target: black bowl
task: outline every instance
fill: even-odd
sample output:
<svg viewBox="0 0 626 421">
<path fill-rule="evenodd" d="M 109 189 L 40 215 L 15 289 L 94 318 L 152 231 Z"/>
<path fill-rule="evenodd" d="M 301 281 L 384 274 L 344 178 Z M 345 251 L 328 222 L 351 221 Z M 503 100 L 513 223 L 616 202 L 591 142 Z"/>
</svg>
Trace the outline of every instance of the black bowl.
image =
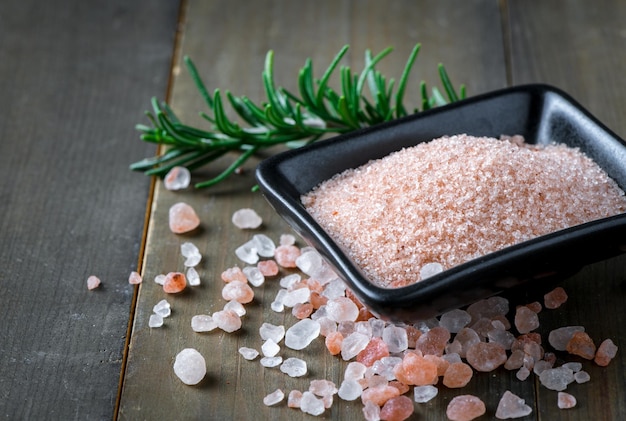
<svg viewBox="0 0 626 421">
<path fill-rule="evenodd" d="M 357 167 L 401 149 L 445 135 L 464 134 L 479 136 L 523 135 L 527 143 L 544 144 L 555 142 L 579 148 L 607 172 L 618 184 L 623 191 L 626 187 L 626 143 L 607 128 L 565 93 L 547 85 L 526 85 L 488 93 L 432 110 L 354 132 L 276 155 L 261 162 L 256 173 L 260 188 L 271 205 L 305 240 L 322 254 L 361 301 L 375 314 L 382 318 L 395 321 L 406 321 L 426 319 L 515 287 L 537 292 L 553 287 L 552 281 L 567 277 L 586 265 L 626 252 L 626 213 L 590 222 L 517 244 L 459 265 L 422 281 L 400 288 L 382 288 L 367 279 L 359 268 L 318 224 L 301 204 L 300 197 L 322 182 L 347 169 Z"/>
</svg>

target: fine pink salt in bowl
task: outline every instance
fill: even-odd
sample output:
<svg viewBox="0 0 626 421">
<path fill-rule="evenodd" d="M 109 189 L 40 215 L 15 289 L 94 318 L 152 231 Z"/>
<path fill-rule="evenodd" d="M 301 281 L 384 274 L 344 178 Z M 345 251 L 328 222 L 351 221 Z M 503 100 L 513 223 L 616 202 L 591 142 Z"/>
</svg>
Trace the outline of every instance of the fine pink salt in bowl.
<svg viewBox="0 0 626 421">
<path fill-rule="evenodd" d="M 623 253 L 626 249 L 626 214 L 620 214 L 586 223 L 528 240 L 458 265 L 414 284 L 397 288 L 385 288 L 369 279 L 363 271 L 305 209 L 300 197 L 326 180 L 347 169 L 355 168 L 396 151 L 446 135 L 464 134 L 499 138 L 502 134 L 521 135 L 529 144 L 549 144 L 555 142 L 578 148 L 596 163 L 624 190 L 626 186 L 626 143 L 604 126 L 565 93 L 547 85 L 527 85 L 493 92 L 381 125 L 365 129 L 277 155 L 262 162 L 257 169 L 257 179 L 262 192 L 273 207 L 303 238 L 323 255 L 361 301 L 376 315 L 389 320 L 406 321 L 425 319 L 512 288 L 541 292 L 553 287 L 554 283 L 578 271 L 582 266 Z"/>
</svg>

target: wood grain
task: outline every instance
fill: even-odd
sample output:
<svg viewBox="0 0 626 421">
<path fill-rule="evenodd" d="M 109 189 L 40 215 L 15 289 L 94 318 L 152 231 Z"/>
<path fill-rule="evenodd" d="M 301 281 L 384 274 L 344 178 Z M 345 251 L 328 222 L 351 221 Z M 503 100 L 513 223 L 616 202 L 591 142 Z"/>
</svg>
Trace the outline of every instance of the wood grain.
<svg viewBox="0 0 626 421">
<path fill-rule="evenodd" d="M 128 164 L 155 149 L 138 141 L 133 128 L 152 94 L 165 91 L 177 15 L 176 2 L 73 1 L 37 2 L 38 1 L 3 1 L 0 10 L 0 247 L 0 418 L 23 419 L 106 420 L 114 416 L 128 322 L 135 292 L 126 279 L 137 266 L 150 179 L 129 173 Z M 86 289 L 86 278 L 93 273 L 101 277 L 104 286 L 93 293 Z"/>
</svg>

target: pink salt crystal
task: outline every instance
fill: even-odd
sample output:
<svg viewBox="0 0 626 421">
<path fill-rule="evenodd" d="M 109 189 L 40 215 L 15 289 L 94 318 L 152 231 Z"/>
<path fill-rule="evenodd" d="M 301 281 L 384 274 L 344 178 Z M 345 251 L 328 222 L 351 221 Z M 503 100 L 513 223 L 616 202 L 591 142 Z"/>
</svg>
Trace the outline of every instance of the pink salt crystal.
<svg viewBox="0 0 626 421">
<path fill-rule="evenodd" d="M 558 398 L 557 396 L 558 401 L 558 405 L 559 409 L 569 409 L 575 407 L 577 403 L 576 398 L 572 395 L 568 393 L 564 392 L 558 392 Z"/>
<path fill-rule="evenodd" d="M 531 332 L 539 327 L 539 321 L 537 313 L 525 306 L 519 306 L 516 311 L 514 323 L 519 333 L 524 334 Z"/>
<path fill-rule="evenodd" d="M 358 308 L 356 304 L 351 300 L 344 296 L 342 297 L 338 297 L 328 301 L 326 305 L 327 317 L 339 323 L 343 321 L 350 321 L 355 322 L 358 316 Z"/>
<path fill-rule="evenodd" d="M 567 293 L 565 291 L 562 287 L 558 287 L 544 295 L 544 303 L 546 308 L 551 309 L 555 309 L 559 307 L 567 301 L 568 297 Z"/>
<path fill-rule="evenodd" d="M 190 175 L 190 171 L 185 167 L 179 166 L 175 166 L 168 172 L 164 178 L 164 185 L 167 190 L 179 190 L 187 188 L 189 185 L 191 176 Z"/>
<path fill-rule="evenodd" d="M 414 411 L 414 405 L 410 398 L 403 396 L 397 396 L 397 397 L 389 399 L 383 406 L 380 413 L 380 419 L 386 421 L 404 421 L 412 415 Z"/>
<path fill-rule="evenodd" d="M 365 389 L 361 395 L 362 402 L 364 403 L 368 401 L 372 402 L 379 406 L 381 406 L 390 399 L 399 396 L 400 393 L 398 389 L 392 386 L 386 385 L 377 386 Z"/>
<path fill-rule="evenodd" d="M 610 362 L 617 354 L 618 348 L 611 339 L 605 339 L 600 345 L 595 355 L 594 361 L 597 365 L 602 366 L 607 366 Z"/>
<path fill-rule="evenodd" d="M 296 259 L 301 255 L 301 251 L 297 246 L 291 245 L 281 245 L 276 248 L 274 258 L 279 266 L 286 268 L 293 268 L 297 267 L 296 263 Z"/>
<path fill-rule="evenodd" d="M 132 271 L 129 276 L 129 283 L 132 284 L 140 284 L 142 281 L 142 277 L 136 271 Z"/>
<path fill-rule="evenodd" d="M 372 365 L 376 361 L 381 359 L 381 358 L 389 356 L 389 350 L 387 345 L 382 339 L 378 337 L 373 337 L 369 342 L 365 348 L 358 355 L 357 353 L 356 361 L 361 363 L 368 367 Z"/>
<path fill-rule="evenodd" d="M 468 365 L 462 362 L 450 364 L 444 375 L 443 379 L 443 383 L 446 387 L 451 388 L 461 388 L 467 385 L 473 376 L 473 372 L 472 368 Z"/>
<path fill-rule="evenodd" d="M 397 388 L 399 391 L 400 395 L 404 395 L 405 393 L 409 392 L 410 388 L 409 386 L 396 380 L 395 380 L 388 382 L 388 385 Z"/>
<path fill-rule="evenodd" d="M 362 409 L 364 416 L 366 421 L 380 421 L 380 410 L 381 412 L 380 406 L 376 404 L 371 401 L 366 401 Z"/>
<path fill-rule="evenodd" d="M 579 356 L 586 359 L 590 360 L 594 359 L 596 352 L 596 347 L 593 341 L 586 332 L 575 332 L 572 337 L 569 341 L 566 346 L 566 351 L 571 354 Z"/>
<path fill-rule="evenodd" d="M 487 343 L 481 342 L 470 347 L 466 356 L 467 361 L 475 370 L 483 372 L 489 372 L 494 370 L 501 365 L 503 365 L 507 360 L 507 355 L 505 349 L 500 344 L 494 343 Z"/>
<path fill-rule="evenodd" d="M 99 278 L 96 276 L 92 275 L 88 277 L 87 282 L 87 287 L 90 291 L 91 290 L 98 288 L 100 286 L 101 282 Z"/>
<path fill-rule="evenodd" d="M 184 290 L 187 283 L 185 274 L 178 272 L 169 272 L 166 276 L 163 286 L 164 292 L 169 293 L 178 293 Z"/>
<path fill-rule="evenodd" d="M 225 283 L 231 282 L 236 280 L 244 282 L 247 282 L 247 278 L 243 272 L 239 267 L 235 266 L 222 271 L 221 278 Z"/>
<path fill-rule="evenodd" d="M 264 276 L 269 277 L 275 276 L 279 273 L 279 269 L 277 264 L 276 261 L 269 259 L 271 260 L 266 260 L 258 262 L 257 267 Z"/>
<path fill-rule="evenodd" d="M 537 301 L 525 305 L 534 312 L 536 313 L 540 313 L 542 309 L 542 304 Z"/>
<path fill-rule="evenodd" d="M 422 334 L 416 342 L 415 348 L 421 351 L 423 355 L 430 354 L 440 356 L 444 354 L 445 347 L 450 338 L 450 333 L 445 327 L 437 326 Z"/>
<path fill-rule="evenodd" d="M 200 225 L 200 221 L 194 209 L 189 205 L 183 202 L 179 202 L 170 207 L 169 212 L 169 227 L 172 232 L 178 234 L 189 232 L 195 229 Z"/>
<path fill-rule="evenodd" d="M 238 280 L 234 280 L 224 285 L 222 289 L 222 296 L 225 300 L 229 301 L 234 300 L 243 304 L 249 303 L 253 300 L 254 296 L 254 292 L 250 286 L 246 283 Z"/>
<path fill-rule="evenodd" d="M 217 327 L 228 333 L 231 333 L 241 328 L 242 324 L 241 318 L 232 310 L 222 310 L 215 312 L 212 316 L 213 320 L 217 325 Z"/>
<path fill-rule="evenodd" d="M 293 316 L 301 320 L 308 317 L 312 314 L 313 310 L 313 305 L 309 303 L 298 303 L 293 306 L 292 311 Z"/>
<path fill-rule="evenodd" d="M 437 373 L 438 377 L 440 376 L 444 376 L 445 373 L 449 367 L 452 362 L 456 362 L 458 361 L 453 361 L 451 362 L 441 357 L 435 355 L 429 354 L 423 356 L 424 359 L 433 362 L 437 367 Z"/>
<path fill-rule="evenodd" d="M 520 418 L 528 415 L 532 412 L 532 408 L 525 404 L 525 400 L 507 390 L 505 391 L 498 404 L 495 416 L 499 419 L 505 419 Z"/>
<path fill-rule="evenodd" d="M 325 339 L 325 344 L 328 350 L 331 355 L 337 355 L 341 352 L 341 348 L 344 337 L 340 332 L 336 331 L 328 334 Z"/>
<path fill-rule="evenodd" d="M 291 390 L 288 396 L 287 406 L 291 408 L 300 408 L 300 404 L 302 399 L 302 392 L 298 390 Z"/>
<path fill-rule="evenodd" d="M 336 385 L 331 381 L 324 379 L 317 379 L 310 382 L 309 390 L 316 395 L 321 397 L 328 396 L 332 396 L 338 392 Z"/>
<path fill-rule="evenodd" d="M 425 359 L 424 357 L 412 352 L 408 352 L 400 363 L 395 366 L 393 371 L 398 381 L 408 385 L 418 385 L 418 386 L 434 384 L 438 377 L 438 372 L 436 363 Z"/>
<path fill-rule="evenodd" d="M 481 399 L 472 395 L 461 395 L 453 398 L 448 404 L 446 412 L 447 417 L 452 421 L 470 421 L 486 413 L 486 409 L 485 405 Z"/>
</svg>

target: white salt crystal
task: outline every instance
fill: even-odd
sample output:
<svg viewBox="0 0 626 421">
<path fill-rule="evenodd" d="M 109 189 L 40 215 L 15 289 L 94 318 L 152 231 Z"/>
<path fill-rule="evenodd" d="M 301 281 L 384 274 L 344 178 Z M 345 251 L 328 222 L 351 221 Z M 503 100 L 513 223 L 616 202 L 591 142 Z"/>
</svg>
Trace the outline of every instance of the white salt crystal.
<svg viewBox="0 0 626 421">
<path fill-rule="evenodd" d="M 539 377 L 539 379 L 542 385 L 551 390 L 562 391 L 566 389 L 568 385 L 574 381 L 574 375 L 571 369 L 564 367 L 556 367 L 558 368 L 547 369 L 543 371 Z"/>
<path fill-rule="evenodd" d="M 395 380 L 395 376 L 394 369 L 398 364 L 402 362 L 402 358 L 398 357 L 388 356 L 389 357 L 384 357 L 379 360 L 375 361 L 371 368 L 372 368 L 375 373 L 389 381 Z"/>
<path fill-rule="evenodd" d="M 328 264 L 322 257 L 317 250 L 309 247 L 307 248 L 303 248 L 300 256 L 296 260 L 296 266 L 304 273 L 310 277 L 316 279 L 323 285 L 337 278 L 336 274 Z"/>
<path fill-rule="evenodd" d="M 269 339 L 273 340 L 277 344 L 282 340 L 285 335 L 285 327 L 282 325 L 274 325 L 266 322 L 261 325 L 259 329 L 260 336 L 264 341 Z"/>
<path fill-rule="evenodd" d="M 164 285 L 166 279 L 166 275 L 164 274 L 160 274 L 156 276 L 155 275 L 154 282 L 160 285 Z"/>
<path fill-rule="evenodd" d="M 368 322 L 369 322 L 372 327 L 372 337 L 382 337 L 383 331 L 385 327 L 386 323 L 384 321 L 377 318 L 370 318 Z"/>
<path fill-rule="evenodd" d="M 387 344 L 390 353 L 397 353 L 402 352 L 408 348 L 408 338 L 407 334 L 406 329 L 396 326 L 390 325 L 384 328 L 382 337 L 383 341 Z"/>
<path fill-rule="evenodd" d="M 566 351 L 566 346 L 572 337 L 576 332 L 584 332 L 585 328 L 582 326 L 566 326 L 553 330 L 549 333 L 548 340 L 550 344 L 555 350 L 562 351 Z"/>
<path fill-rule="evenodd" d="M 259 258 L 256 247 L 252 241 L 249 241 L 236 248 L 235 254 L 239 259 L 248 264 L 252 265 L 256 264 L 259 260 Z"/>
<path fill-rule="evenodd" d="M 363 389 L 361 385 L 358 381 L 354 380 L 344 379 L 344 381 L 342 382 L 338 391 L 338 396 L 342 399 L 348 401 L 352 401 L 357 399 L 361 396 Z"/>
<path fill-rule="evenodd" d="M 350 299 L 344 296 L 342 296 L 328 300 L 326 304 L 327 317 L 337 322 L 348 321 L 354 321 L 358 318 L 359 310 L 356 304 Z"/>
<path fill-rule="evenodd" d="M 329 335 L 329 334 L 337 331 L 337 323 L 331 320 L 327 317 L 326 316 L 322 316 L 320 317 L 315 319 L 320 325 L 320 334 L 325 337 Z"/>
<path fill-rule="evenodd" d="M 347 337 L 342 341 L 341 348 L 341 355 L 344 360 L 347 361 L 353 358 L 366 347 L 369 342 L 369 338 L 365 335 L 360 333 L 354 332 Z"/>
<path fill-rule="evenodd" d="M 249 266 L 245 266 L 242 271 L 246 277 L 250 284 L 256 287 L 260 287 L 265 281 L 265 277 L 261 271 L 257 267 Z"/>
<path fill-rule="evenodd" d="M 532 412 L 532 408 L 525 404 L 525 400 L 507 390 L 503 395 L 500 400 L 495 414 L 496 418 L 501 419 L 520 418 L 528 415 Z"/>
<path fill-rule="evenodd" d="M 300 404 L 300 408 L 302 412 L 312 415 L 317 416 L 321 415 L 325 411 L 325 407 L 322 399 L 318 399 L 312 392 L 304 391 L 302 396 Z"/>
<path fill-rule="evenodd" d="M 355 322 L 345 320 L 347 321 L 341 321 L 339 324 L 338 322 L 338 326 L 337 330 L 344 336 L 342 337 L 346 337 L 351 334 L 355 331 Z"/>
<path fill-rule="evenodd" d="M 280 356 L 276 356 L 274 357 L 265 357 L 261 358 L 260 363 L 263 366 L 267 368 L 275 367 L 279 365 L 283 362 L 283 358 Z"/>
<path fill-rule="evenodd" d="M 300 274 L 295 273 L 293 274 L 287 275 L 280 279 L 279 284 L 282 288 L 284 288 L 288 290 L 295 284 L 301 281 L 302 278 Z"/>
<path fill-rule="evenodd" d="M 435 262 L 431 262 L 424 265 L 420 268 L 420 279 L 423 280 L 442 272 L 443 272 L 444 268 L 443 267 L 440 263 Z"/>
<path fill-rule="evenodd" d="M 217 328 L 217 324 L 210 315 L 199 314 L 192 317 L 191 322 L 191 327 L 194 332 L 208 332 L 213 330 Z"/>
<path fill-rule="evenodd" d="M 344 379 L 351 380 L 358 380 L 363 378 L 367 367 L 363 364 L 357 361 L 353 361 L 348 364 L 345 370 L 344 375 Z"/>
<path fill-rule="evenodd" d="M 527 367 L 523 366 L 517 371 L 516 376 L 519 379 L 517 380 L 523 381 L 527 379 L 530 374 L 530 370 Z"/>
<path fill-rule="evenodd" d="M 552 367 L 552 363 L 549 362 L 544 360 L 538 360 L 540 361 L 536 361 L 533 367 L 533 373 L 537 375 L 540 375 L 544 370 L 553 368 Z"/>
<path fill-rule="evenodd" d="M 200 277 L 198 272 L 197 271 L 194 267 L 188 267 L 186 274 L 187 281 L 190 286 L 199 286 L 201 283 Z"/>
<path fill-rule="evenodd" d="M 298 358 L 292 357 L 284 360 L 280 367 L 281 372 L 285 373 L 291 377 L 299 377 L 304 376 L 307 372 L 307 365 L 305 361 Z"/>
<path fill-rule="evenodd" d="M 282 312 L 284 311 L 284 307 L 283 300 L 286 294 L 287 294 L 287 290 L 283 289 L 280 289 L 277 293 L 274 300 L 271 304 L 271 309 L 276 312 Z"/>
<path fill-rule="evenodd" d="M 93 276 L 89 276 L 87 280 L 87 287 L 90 291 L 99 287 L 101 283 L 100 279 L 98 277 L 91 275 Z"/>
<path fill-rule="evenodd" d="M 370 400 L 367 400 L 364 405 L 362 409 L 364 415 L 365 421 L 380 421 L 380 416 L 381 408 L 376 404 Z"/>
<path fill-rule="evenodd" d="M 282 301 L 283 305 L 287 307 L 293 307 L 297 304 L 302 304 L 308 302 L 310 297 L 311 292 L 309 288 L 299 288 L 294 290 L 293 290 L 286 293 Z"/>
<path fill-rule="evenodd" d="M 175 373 L 184 384 L 191 385 L 197 384 L 206 376 L 206 363 L 204 357 L 196 350 L 192 348 L 186 348 L 177 354 L 175 360 L 173 368 Z"/>
<path fill-rule="evenodd" d="M 149 319 L 149 323 L 148 324 L 150 328 L 158 328 L 162 326 L 163 324 L 163 317 L 157 314 L 152 314 Z"/>
<path fill-rule="evenodd" d="M 232 222 L 237 228 L 244 229 L 255 229 L 259 227 L 262 223 L 262 218 L 253 209 L 246 208 L 240 209 L 234 212 L 232 216 Z"/>
<path fill-rule="evenodd" d="M 320 324 L 316 321 L 306 318 L 301 320 L 288 329 L 285 336 L 285 345 L 290 348 L 296 350 L 301 350 L 308 346 L 313 340 L 319 336 L 320 328 Z"/>
<path fill-rule="evenodd" d="M 223 310 L 215 312 L 212 316 L 218 327 L 226 332 L 231 333 L 241 328 L 242 324 L 240 317 L 232 310 Z"/>
<path fill-rule="evenodd" d="M 153 307 L 153 311 L 156 315 L 157 314 L 163 318 L 169 317 L 171 314 L 171 308 L 170 303 L 166 300 L 164 299 L 160 301 Z"/>
<path fill-rule="evenodd" d="M 417 403 L 424 403 L 428 402 L 437 396 L 439 390 L 435 386 L 429 385 L 423 386 L 414 386 L 414 401 Z"/>
<path fill-rule="evenodd" d="M 252 237 L 252 242 L 257 250 L 258 255 L 264 257 L 273 257 L 275 252 L 276 246 L 274 242 L 271 238 L 266 235 L 262 234 L 257 234 Z"/>
<path fill-rule="evenodd" d="M 198 247 L 194 244 L 190 242 L 183 242 L 180 247 L 182 256 L 187 257 L 198 255 L 200 254 Z"/>
<path fill-rule="evenodd" d="M 191 178 L 190 171 L 186 167 L 180 166 L 175 166 L 166 174 L 163 180 L 165 188 L 172 191 L 184 189 L 188 187 L 190 183 Z"/>
<path fill-rule="evenodd" d="M 578 362 L 567 362 L 569 363 L 564 363 L 562 366 L 572 370 L 574 373 L 579 372 L 582 368 L 582 363 Z"/>
<path fill-rule="evenodd" d="M 576 382 L 576 383 L 580 384 L 588 382 L 591 379 L 589 373 L 583 370 L 580 370 L 574 374 L 574 378 Z"/>
<path fill-rule="evenodd" d="M 263 403 L 267 406 L 271 406 L 276 404 L 280 402 L 284 399 L 284 394 L 282 390 L 280 389 L 276 389 L 275 391 L 267 395 L 263 398 Z"/>
<path fill-rule="evenodd" d="M 310 382 L 309 390 L 317 396 L 323 397 L 326 396 L 332 396 L 338 392 L 336 385 L 332 381 L 324 379 L 315 379 Z"/>
<path fill-rule="evenodd" d="M 465 311 L 460 309 L 457 309 L 446 312 L 440 318 L 439 325 L 446 328 L 450 333 L 458 333 L 461 329 L 465 327 L 470 323 L 471 319 L 471 315 Z"/>
<path fill-rule="evenodd" d="M 311 314 L 310 318 L 314 320 L 318 320 L 322 318 L 324 318 L 328 319 L 327 315 L 326 306 L 327 305 L 322 305 L 312 314 Z M 337 323 L 335 322 L 333 321 L 333 323 Z"/>
<path fill-rule="evenodd" d="M 267 357 L 273 357 L 277 355 L 280 350 L 280 346 L 275 342 L 271 339 L 267 339 L 262 345 L 261 350 L 264 356 Z"/>
<path fill-rule="evenodd" d="M 244 306 L 239 302 L 235 300 L 231 300 L 225 304 L 223 309 L 226 310 L 230 310 L 234 312 L 240 317 L 246 315 L 246 310 Z"/>
<path fill-rule="evenodd" d="M 249 360 L 254 360 L 259 354 L 259 352 L 255 349 L 247 347 L 240 347 L 238 351 L 241 354 L 244 359 Z"/>
<path fill-rule="evenodd" d="M 362 321 L 355 323 L 354 330 L 355 331 L 364 334 L 370 338 L 374 337 L 373 336 L 372 327 L 370 323 L 363 321 Z"/>
<path fill-rule="evenodd" d="M 281 234 L 280 238 L 279 239 L 279 244 L 283 246 L 287 246 L 296 244 L 295 243 L 295 236 L 294 236 L 290 234 Z"/>
<path fill-rule="evenodd" d="M 199 254 L 195 254 L 197 255 L 192 255 L 186 258 L 185 263 L 184 261 L 184 266 L 190 268 L 188 267 L 193 267 L 197 266 L 200 262 L 202 258 L 203 257 Z"/>
<path fill-rule="evenodd" d="M 451 364 L 454 363 L 462 362 L 461 356 L 457 353 L 447 353 L 441 357 L 443 359 Z"/>
<path fill-rule="evenodd" d="M 329 300 L 344 296 L 345 296 L 346 285 L 343 281 L 339 279 L 334 280 L 329 282 L 322 293 L 322 295 L 328 298 Z"/>
<path fill-rule="evenodd" d="M 494 342 L 498 343 L 503 346 L 504 349 L 507 350 L 511 349 L 511 347 L 516 338 L 511 332 L 505 330 L 497 329 L 491 329 L 487 335 L 489 342 Z"/>
</svg>

